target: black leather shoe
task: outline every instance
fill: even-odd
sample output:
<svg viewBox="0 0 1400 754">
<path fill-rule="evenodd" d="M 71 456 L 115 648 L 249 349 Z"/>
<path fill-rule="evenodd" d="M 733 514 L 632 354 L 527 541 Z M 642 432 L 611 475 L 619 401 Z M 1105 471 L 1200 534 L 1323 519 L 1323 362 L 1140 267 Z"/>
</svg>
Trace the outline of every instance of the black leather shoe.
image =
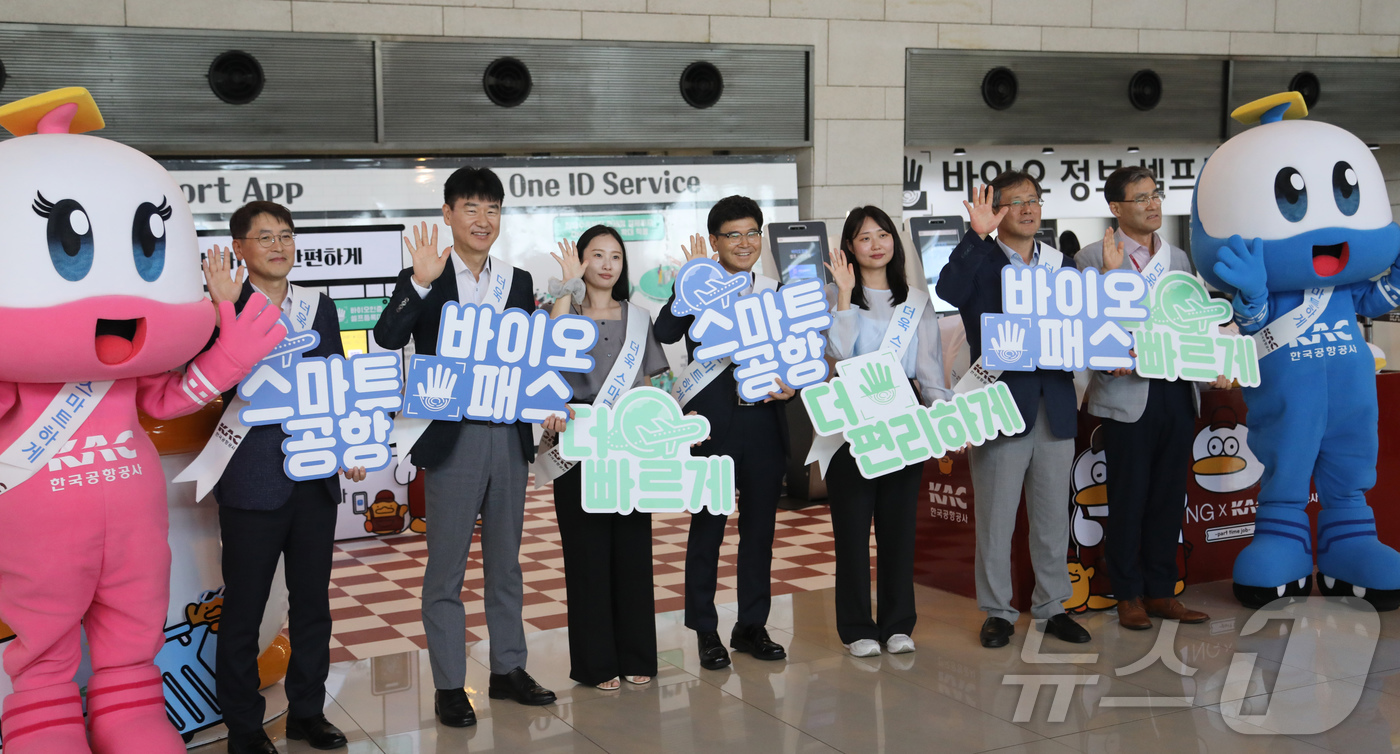
<svg viewBox="0 0 1400 754">
<path fill-rule="evenodd" d="M 556 696 L 553 692 L 543 688 L 522 668 L 518 667 L 506 674 L 490 674 L 488 697 L 495 699 L 511 699 L 522 705 L 541 706 L 556 702 Z"/>
<path fill-rule="evenodd" d="M 984 648 L 997 648 L 1005 646 L 1009 643 L 1010 638 L 1014 633 L 1014 625 L 1005 619 L 997 617 L 988 617 L 980 629 L 980 642 Z"/>
<path fill-rule="evenodd" d="M 755 626 L 743 627 L 736 625 L 731 635 L 730 647 L 737 651 L 746 652 L 758 660 L 772 661 L 786 659 L 786 653 L 783 647 L 772 641 L 768 635 L 764 626 Z"/>
<path fill-rule="evenodd" d="M 443 725 L 451 727 L 470 727 L 477 723 L 476 715 L 466 692 L 462 689 L 439 690 L 435 690 L 435 714 Z"/>
<path fill-rule="evenodd" d="M 728 667 L 731 663 L 730 657 L 717 632 L 713 631 L 697 631 L 700 662 L 703 669 L 716 670 Z"/>
<path fill-rule="evenodd" d="M 1047 620 L 1044 629 L 1045 633 L 1068 643 L 1088 643 L 1091 639 L 1089 632 L 1072 619 L 1068 614 L 1060 613 Z"/>
<path fill-rule="evenodd" d="M 312 748 L 320 750 L 329 750 L 341 748 L 347 746 L 347 739 L 341 731 L 327 720 L 323 713 L 311 717 L 301 718 L 293 718 L 289 716 L 286 722 L 286 735 L 289 740 L 305 740 Z"/>
<path fill-rule="evenodd" d="M 230 734 L 227 745 L 228 754 L 277 754 L 277 750 L 272 742 L 262 730 L 258 730 L 255 734 Z"/>
</svg>

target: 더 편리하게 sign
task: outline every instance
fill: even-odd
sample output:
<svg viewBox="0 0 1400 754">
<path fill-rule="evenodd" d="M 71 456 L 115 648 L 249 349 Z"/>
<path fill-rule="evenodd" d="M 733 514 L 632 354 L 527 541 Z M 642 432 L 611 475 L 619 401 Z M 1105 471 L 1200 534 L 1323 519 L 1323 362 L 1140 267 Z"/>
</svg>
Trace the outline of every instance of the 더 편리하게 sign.
<svg viewBox="0 0 1400 754">
<path fill-rule="evenodd" d="M 728 456 L 691 457 L 690 446 L 707 438 L 710 424 L 704 416 L 684 416 L 674 398 L 660 389 L 643 386 L 627 391 L 614 406 L 573 404 L 574 417 L 559 438 L 560 455 L 565 459 L 582 463 L 582 505 L 585 512 L 626 514 L 635 511 L 649 513 L 699 512 L 706 509 L 720 516 L 734 513 L 734 484 L 733 459 Z"/>
<path fill-rule="evenodd" d="M 466 305 L 448 301 L 443 307 L 436 355 L 414 355 L 410 361 L 404 415 L 417 418 L 453 421 L 469 419 L 499 423 L 540 423 L 552 415 L 563 415 L 572 390 L 560 372 L 591 372 L 595 360 L 586 353 L 597 343 L 598 326 L 585 316 L 565 315 L 551 319 L 543 310 L 530 314 L 518 308 L 498 313 L 489 305 Z"/>
<path fill-rule="evenodd" d="M 1074 268 L 1017 267 L 1009 265 L 1002 269 L 1003 313 L 982 315 L 982 349 L 984 366 L 990 370 L 1027 371 L 1039 368 L 1071 371 L 1124 369 L 1133 366 L 1132 337 L 1125 325 L 1149 317 L 1148 309 L 1141 305 L 1149 290 L 1141 273 L 1116 269 L 1103 275 L 1093 268 L 1082 272 Z"/>
<path fill-rule="evenodd" d="M 1259 359 L 1255 338 L 1220 331 L 1219 326 L 1232 318 L 1232 308 L 1227 301 L 1212 301 L 1203 283 L 1194 275 L 1179 270 L 1166 273 L 1151 291 L 1150 303 L 1151 317 L 1135 329 L 1137 372 L 1142 377 L 1203 382 L 1214 381 L 1219 374 L 1238 382 L 1242 387 L 1254 387 L 1260 384 Z"/>
<path fill-rule="evenodd" d="M 831 382 L 807 388 L 800 395 L 818 435 L 827 436 L 842 433 L 863 477 L 874 478 L 906 466 L 940 457 L 969 443 L 977 446 L 999 435 L 1011 435 L 1024 430 L 1025 424 L 1006 384 L 999 382 L 956 396 L 950 401 L 936 400 L 929 408 L 920 405 L 900 365 L 891 353 L 881 351 L 838 362 L 837 375 Z"/>
<path fill-rule="evenodd" d="M 741 399 L 756 403 L 778 390 L 777 380 L 795 390 L 824 381 L 829 371 L 824 355 L 826 341 L 821 332 L 833 324 L 820 280 L 806 279 L 769 290 L 740 295 L 753 279 L 750 273 L 730 274 L 714 260 L 699 258 L 686 263 L 675 278 L 672 313 L 678 316 L 695 315 L 688 335 L 699 344 L 694 353 L 696 362 L 708 362 L 729 357 L 736 363 L 735 377 Z"/>
<path fill-rule="evenodd" d="M 250 404 L 239 412 L 239 421 L 248 426 L 280 424 L 289 437 L 281 444 L 285 454 L 284 469 L 287 477 L 298 481 L 330 477 L 342 468 L 364 467 L 369 472 L 387 467 L 392 456 L 388 443 L 393 424 L 391 412 L 401 409 L 403 400 L 398 355 L 391 353 L 357 354 L 348 359 L 337 354 L 327 357 L 300 357 L 301 353 L 315 348 L 321 339 L 315 330 L 297 332 L 285 321 L 289 334 L 238 386 L 238 395 Z"/>
</svg>

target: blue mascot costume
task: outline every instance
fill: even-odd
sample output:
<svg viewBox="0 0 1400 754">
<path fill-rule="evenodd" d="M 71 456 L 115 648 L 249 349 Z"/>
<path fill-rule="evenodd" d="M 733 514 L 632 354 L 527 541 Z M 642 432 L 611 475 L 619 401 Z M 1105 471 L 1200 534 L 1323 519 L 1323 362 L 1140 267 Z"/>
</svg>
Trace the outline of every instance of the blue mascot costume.
<svg viewBox="0 0 1400 754">
<path fill-rule="evenodd" d="M 1278 597 L 1310 594 L 1315 560 L 1320 591 L 1327 596 L 1359 596 L 1383 611 L 1400 607 L 1400 554 L 1378 540 L 1374 514 L 1364 496 L 1376 481 L 1378 415 L 1374 360 L 1357 323 L 1357 314 L 1374 318 L 1400 305 L 1400 227 L 1394 222 L 1382 172 L 1367 146 L 1352 134 L 1329 124 L 1301 119 L 1308 114 L 1301 95 L 1289 91 L 1239 107 L 1231 116 L 1254 127 L 1221 144 L 1199 175 L 1192 211 L 1192 253 L 1200 273 L 1213 285 L 1234 296 L 1235 319 L 1244 334 L 1253 334 L 1259 346 L 1261 386 L 1246 389 L 1250 447 L 1265 466 L 1253 540 L 1238 556 L 1233 568 L 1234 594 L 1244 605 L 1257 608 Z M 1321 505 L 1315 538 L 1306 511 L 1313 479 Z"/>
</svg>

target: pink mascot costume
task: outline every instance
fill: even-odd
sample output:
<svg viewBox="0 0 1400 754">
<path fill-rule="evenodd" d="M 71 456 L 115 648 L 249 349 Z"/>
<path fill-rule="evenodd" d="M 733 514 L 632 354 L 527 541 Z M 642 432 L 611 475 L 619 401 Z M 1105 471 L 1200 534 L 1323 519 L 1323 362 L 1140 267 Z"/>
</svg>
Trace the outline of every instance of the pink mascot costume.
<svg viewBox="0 0 1400 754">
<path fill-rule="evenodd" d="M 0 526 L 0 616 L 17 634 L 2 657 L 15 691 L 4 699 L 0 727 L 5 752 L 183 753 L 185 745 L 166 717 L 160 674 L 152 660 L 162 646 L 170 567 L 165 479 L 156 450 L 138 423 L 137 408 L 161 420 L 193 412 L 232 386 L 286 334 L 260 295 L 236 321 L 232 305 L 223 303 L 221 337 L 203 354 L 215 324 L 215 309 L 204 296 L 195 228 L 181 188 L 160 165 L 131 147 L 79 133 L 103 127 L 101 116 L 85 89 L 62 89 L 0 107 L 0 124 L 18 137 L 0 144 L 0 461 L 0 506 L 15 515 L 38 513 L 49 523 L 43 528 Z M 75 675 L 81 659 L 80 624 L 86 631 L 93 670 L 86 694 L 90 741 Z"/>
</svg>

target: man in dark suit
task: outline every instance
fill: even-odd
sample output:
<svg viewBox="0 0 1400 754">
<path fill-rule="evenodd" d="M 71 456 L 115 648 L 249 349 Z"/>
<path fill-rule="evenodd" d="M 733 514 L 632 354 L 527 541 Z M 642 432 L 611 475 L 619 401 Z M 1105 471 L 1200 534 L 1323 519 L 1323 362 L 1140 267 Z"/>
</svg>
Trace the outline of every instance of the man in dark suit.
<svg viewBox="0 0 1400 754">
<path fill-rule="evenodd" d="M 267 754 L 276 750 L 262 728 L 265 709 L 258 673 L 259 632 L 279 558 L 283 559 L 289 603 L 289 628 L 293 644 L 286 680 L 288 705 L 287 738 L 304 739 L 316 749 L 344 748 L 347 738 L 323 716 L 332 622 L 328 596 L 337 510 L 341 495 L 338 477 L 298 482 L 285 476 L 282 443 L 288 436 L 279 425 L 249 427 L 212 491 L 219 505 L 224 593 L 216 651 L 217 695 L 229 733 L 228 752 Z M 294 293 L 287 279 L 295 261 L 294 228 L 290 212 L 279 204 L 259 201 L 242 206 L 230 219 L 233 252 L 243 264 L 236 279 L 231 278 L 229 251 L 211 251 L 204 266 L 212 301 L 235 300 L 239 312 L 256 290 L 295 322 L 293 300 L 319 300 L 310 326 L 321 336 L 318 346 L 303 357 L 343 356 L 336 307 L 325 294 Z M 343 471 L 347 478 L 363 480 L 364 468 Z M 236 398 L 234 390 L 222 396 L 226 406 Z"/>
<path fill-rule="evenodd" d="M 784 402 L 796 393 L 784 385 L 761 403 L 747 403 L 739 397 L 731 363 L 682 406 L 709 419 L 712 438 L 694 447 L 695 456 L 729 455 L 734 459 L 737 503 L 740 509 L 737 575 L 739 614 L 731 635 L 730 646 L 762 660 L 785 659 L 785 650 L 768 636 L 765 626 L 771 603 L 771 563 L 777 505 L 789 451 Z M 731 662 L 718 633 L 718 615 L 714 604 L 719 554 L 727 518 L 704 511 L 692 515 L 686 554 L 685 601 L 685 625 L 697 632 L 701 665 L 709 670 L 729 666 Z M 708 215 L 709 243 L 717 250 L 719 263 L 730 273 L 750 272 L 762 253 L 762 213 L 756 202 L 746 197 L 730 196 L 718 201 Z M 686 337 L 687 353 L 693 360 L 696 344 L 686 335 L 694 316 L 676 317 L 671 311 L 674 294 L 655 321 L 654 332 L 661 343 L 674 343 Z M 695 234 L 685 252 L 687 260 L 706 255 L 705 237 Z M 772 283 L 755 278 L 755 286 Z"/>
<path fill-rule="evenodd" d="M 459 422 L 433 421 L 409 450 L 411 462 L 426 470 L 427 540 L 429 556 L 422 589 L 423 619 L 436 692 L 435 709 L 441 723 L 457 728 L 475 724 L 476 716 L 466 693 L 465 610 L 460 596 L 475 522 L 481 516 L 487 629 L 490 639 L 490 697 L 532 705 L 552 704 L 556 696 L 536 683 L 525 670 L 527 655 L 522 621 L 523 581 L 519 560 L 529 462 L 534 458 L 533 430 L 528 423 L 504 424 L 465 420 Z M 451 174 L 444 187 L 443 221 L 451 228 L 453 244 L 439 250 L 436 225 L 430 235 L 426 223 L 415 229 L 415 242 L 409 244 L 414 265 L 400 273 L 393 293 L 374 330 L 375 342 L 387 349 L 402 349 L 411 339 L 418 354 L 435 355 L 444 303 L 491 304 L 498 312 L 511 307 L 533 313 L 535 305 L 531 275 L 488 254 L 499 235 L 504 186 L 490 169 L 465 167 Z"/>
<path fill-rule="evenodd" d="M 1011 605 L 1012 593 L 1010 550 L 1017 510 L 1024 486 L 1030 530 L 1030 554 L 1037 582 L 1032 599 L 1032 617 L 1045 623 L 1045 633 L 1075 644 L 1090 641 L 1089 633 L 1065 614 L 1062 603 L 1072 595 L 1065 558 L 1069 522 L 1067 498 L 1077 424 L 1077 401 L 1071 372 L 1038 369 L 1029 372 L 1005 371 L 999 377 L 1008 387 L 1027 426 L 1019 436 L 999 437 L 969 449 L 974 492 L 976 535 L 975 576 L 979 605 L 988 615 L 980 636 L 983 647 L 1006 647 L 1019 614 Z M 973 362 L 979 362 L 982 350 L 981 315 L 1002 312 L 1002 269 L 1008 266 L 1056 268 L 1073 265 L 1073 260 L 1034 240 L 1041 223 L 1041 190 L 1037 181 L 1027 173 L 1010 170 L 976 191 L 973 204 L 966 203 L 972 227 L 952 253 L 936 284 L 937 295 L 960 309 Z M 995 241 L 986 237 L 995 228 L 999 232 Z"/>
</svg>

